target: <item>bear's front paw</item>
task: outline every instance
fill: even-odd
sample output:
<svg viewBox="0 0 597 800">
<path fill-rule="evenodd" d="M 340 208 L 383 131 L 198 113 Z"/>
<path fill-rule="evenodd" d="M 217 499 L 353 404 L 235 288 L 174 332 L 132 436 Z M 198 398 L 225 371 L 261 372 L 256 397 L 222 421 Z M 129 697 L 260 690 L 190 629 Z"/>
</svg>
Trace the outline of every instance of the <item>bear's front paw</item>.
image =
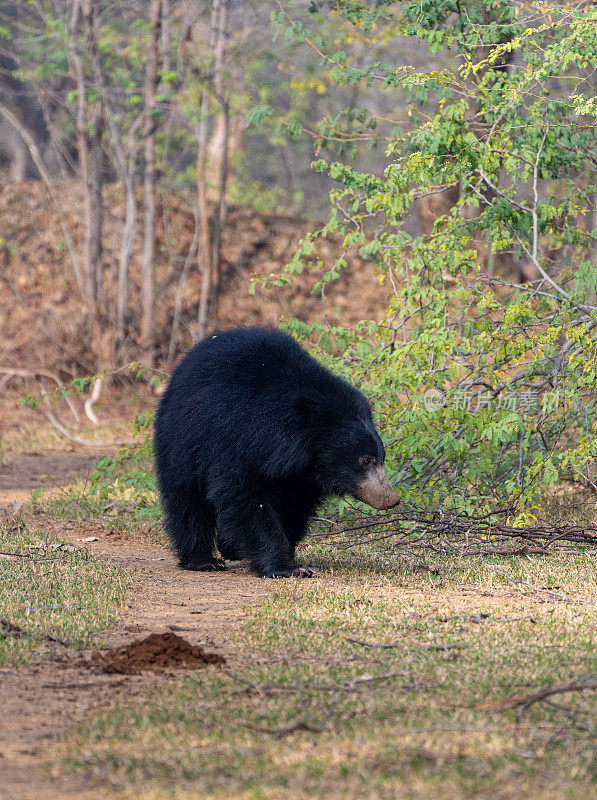
<svg viewBox="0 0 597 800">
<path fill-rule="evenodd" d="M 318 574 L 319 570 L 311 565 L 296 565 L 285 568 L 275 569 L 265 574 L 264 577 L 271 578 L 280 578 L 295 577 L 304 578 L 311 577 Z"/>
<path fill-rule="evenodd" d="M 182 569 L 194 571 L 225 571 L 227 568 L 224 560 L 219 558 L 215 558 L 205 561 L 189 561 L 181 562 L 180 566 Z"/>
</svg>

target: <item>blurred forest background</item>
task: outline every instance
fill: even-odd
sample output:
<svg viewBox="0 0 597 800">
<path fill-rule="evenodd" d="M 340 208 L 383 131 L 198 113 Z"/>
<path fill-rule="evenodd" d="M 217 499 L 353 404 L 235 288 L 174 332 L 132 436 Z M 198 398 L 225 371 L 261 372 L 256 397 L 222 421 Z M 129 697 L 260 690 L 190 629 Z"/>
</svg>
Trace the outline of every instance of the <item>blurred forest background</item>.
<svg viewBox="0 0 597 800">
<path fill-rule="evenodd" d="M 31 378 L 88 389 L 124 379 L 130 362 L 169 373 L 184 350 L 215 328 L 241 324 L 284 324 L 316 347 L 322 360 L 361 385 L 372 398 L 387 443 L 392 445 L 391 473 L 415 507 L 516 510 L 523 520 L 537 499 L 536 488 L 565 476 L 595 488 L 597 287 L 595 214 L 597 18 L 593 3 L 515 0 L 245 2 L 184 0 L 37 0 L 0 3 L 0 279 L 1 381 Z M 436 408 L 422 402 L 428 391 L 435 392 Z"/>
<path fill-rule="evenodd" d="M 290 260 L 309 224 L 326 216 L 331 179 L 311 169 L 319 120 L 370 104 L 379 117 L 396 107 L 396 98 L 360 87 L 333 86 L 320 75 L 319 56 L 276 31 L 270 21 L 273 4 L 254 2 L 77 2 L 51 3 L 0 3 L 0 157 L 3 168 L 2 259 L 11 269 L 1 277 L 10 317 L 3 318 L 5 361 L 36 366 L 42 360 L 67 376 L 85 374 L 140 358 L 145 364 L 172 364 L 174 357 L 216 324 L 276 323 L 281 312 L 307 320 L 319 317 L 320 303 L 311 297 L 307 283 L 284 298 L 251 300 L 247 294 L 251 272 L 277 270 Z M 385 295 L 355 276 L 339 294 L 337 319 L 352 322 L 382 313 Z M 390 43 L 378 48 L 401 63 L 425 63 L 429 48 L 414 38 L 405 52 Z M 328 34 L 337 21 L 327 18 L 332 7 L 298 3 L 295 10 Z M 381 172 L 386 157 L 373 138 L 358 149 L 361 163 Z M 276 113 L 251 126 L 252 109 L 266 104 Z M 14 304 L 28 308 L 16 324 Z M 333 138 L 323 146 L 331 153 L 338 151 Z M 31 349 L 32 324 L 40 337 Z M 368 271 L 360 261 L 355 271 Z"/>
</svg>

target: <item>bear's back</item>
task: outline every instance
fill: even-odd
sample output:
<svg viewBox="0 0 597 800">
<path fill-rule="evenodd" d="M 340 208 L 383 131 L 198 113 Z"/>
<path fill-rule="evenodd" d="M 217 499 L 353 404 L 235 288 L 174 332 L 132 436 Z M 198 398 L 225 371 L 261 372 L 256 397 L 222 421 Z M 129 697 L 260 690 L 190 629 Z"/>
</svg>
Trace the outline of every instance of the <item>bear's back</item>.
<svg viewBox="0 0 597 800">
<path fill-rule="evenodd" d="M 157 461 L 176 473 L 191 471 L 184 465 L 192 461 L 195 473 L 201 472 L 206 463 L 212 471 L 229 471 L 232 464 L 263 473 L 284 472 L 305 461 L 315 438 L 336 429 L 344 420 L 358 418 L 371 421 L 369 404 L 361 392 L 323 367 L 289 336 L 278 331 L 260 328 L 242 328 L 216 333 L 195 345 L 183 359 L 175 371 L 156 413 L 155 442 Z"/>
<path fill-rule="evenodd" d="M 277 330 L 247 327 L 216 333 L 195 345 L 187 354 L 177 369 L 172 382 L 187 384 L 189 390 L 225 388 L 235 394 L 244 394 L 248 392 L 295 395 L 305 390 L 337 394 L 353 388 L 333 375 L 306 352 L 292 337 Z"/>
</svg>

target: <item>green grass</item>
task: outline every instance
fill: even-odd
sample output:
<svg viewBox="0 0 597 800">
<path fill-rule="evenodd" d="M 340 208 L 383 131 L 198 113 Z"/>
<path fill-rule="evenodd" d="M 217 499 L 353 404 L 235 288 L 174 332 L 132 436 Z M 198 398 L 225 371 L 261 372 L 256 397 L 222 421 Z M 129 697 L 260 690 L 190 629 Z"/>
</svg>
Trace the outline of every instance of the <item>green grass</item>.
<svg viewBox="0 0 597 800">
<path fill-rule="evenodd" d="M 0 628 L 0 665 L 27 660 L 33 652 L 48 643 L 51 637 L 77 647 L 88 644 L 95 633 L 110 628 L 123 606 L 127 591 L 132 584 L 132 576 L 128 571 L 104 559 L 92 557 L 85 549 L 66 544 L 51 533 L 42 534 L 30 532 L 19 518 L 0 526 L 0 599 L 0 618 L 20 628 L 22 632 L 7 632 L 5 628 Z"/>
<path fill-rule="evenodd" d="M 468 558 L 370 545 L 338 552 L 319 542 L 308 547 L 307 558 L 331 569 L 317 579 L 274 583 L 266 604 L 251 609 L 236 648 L 239 664 L 232 669 L 198 671 L 146 696 L 143 703 L 114 706 L 91 717 L 72 731 L 56 755 L 63 768 L 83 773 L 90 781 L 108 781 L 136 798 L 237 798 L 277 800 L 312 798 L 517 798 L 586 798 L 591 791 L 591 725 L 595 718 L 594 695 L 584 692 L 557 695 L 526 710 L 480 706 L 585 676 L 595 669 L 594 604 L 576 601 L 597 594 L 593 554 L 571 553 L 548 557 Z M 566 597 L 559 601 L 545 589 Z"/>
<path fill-rule="evenodd" d="M 89 486 L 82 481 L 78 481 L 65 489 L 32 492 L 33 505 L 36 512 L 49 520 L 77 522 L 83 526 L 87 525 L 96 526 L 103 530 L 125 530 L 129 535 L 143 538 L 151 542 L 165 544 L 167 539 L 164 533 L 160 509 L 157 504 L 146 505 L 137 501 L 118 500 L 94 495 L 89 491 Z"/>
</svg>

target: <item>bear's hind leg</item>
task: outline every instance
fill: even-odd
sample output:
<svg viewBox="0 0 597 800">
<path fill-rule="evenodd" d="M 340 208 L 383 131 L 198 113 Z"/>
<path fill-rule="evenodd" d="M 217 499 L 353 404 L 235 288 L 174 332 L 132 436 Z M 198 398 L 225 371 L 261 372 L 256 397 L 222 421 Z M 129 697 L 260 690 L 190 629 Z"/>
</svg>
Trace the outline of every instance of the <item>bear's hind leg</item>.
<svg viewBox="0 0 597 800">
<path fill-rule="evenodd" d="M 223 560 L 215 556 L 215 513 L 212 506 L 204 500 L 196 486 L 179 487 L 169 496 L 165 498 L 167 527 L 178 554 L 180 567 L 187 570 L 202 571 L 224 570 L 226 568 Z"/>
</svg>

